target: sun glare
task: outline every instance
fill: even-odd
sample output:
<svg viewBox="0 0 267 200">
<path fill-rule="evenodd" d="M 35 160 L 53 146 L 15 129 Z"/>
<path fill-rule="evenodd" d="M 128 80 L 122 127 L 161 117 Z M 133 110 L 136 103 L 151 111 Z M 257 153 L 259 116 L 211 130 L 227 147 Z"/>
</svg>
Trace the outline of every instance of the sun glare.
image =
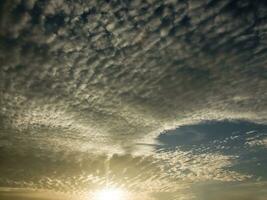
<svg viewBox="0 0 267 200">
<path fill-rule="evenodd" d="M 95 200 L 123 200 L 127 199 L 125 197 L 125 193 L 122 189 L 118 188 L 104 188 L 104 189 L 97 191 L 96 190 L 95 196 Z"/>
</svg>

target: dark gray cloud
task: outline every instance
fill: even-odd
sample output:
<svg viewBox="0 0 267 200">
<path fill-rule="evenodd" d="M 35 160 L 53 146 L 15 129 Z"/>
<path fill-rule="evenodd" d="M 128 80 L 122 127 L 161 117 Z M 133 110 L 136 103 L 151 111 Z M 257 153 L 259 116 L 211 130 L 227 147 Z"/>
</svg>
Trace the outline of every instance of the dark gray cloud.
<svg viewBox="0 0 267 200">
<path fill-rule="evenodd" d="M 189 1 L 179 2 L 157 1 L 141 3 L 137 1 L 129 2 L 114 2 L 110 3 L 86 1 L 81 2 L 71 1 L 1 1 L 1 73 L 1 120 L 2 128 L 10 130 L 31 132 L 36 130 L 65 138 L 71 137 L 68 132 L 75 133 L 74 137 L 83 138 L 91 142 L 113 143 L 118 147 L 129 148 L 136 142 L 151 140 L 151 134 L 166 128 L 206 119 L 240 118 L 260 122 L 266 122 L 266 102 L 265 33 L 265 3 L 258 1 L 247 1 L 247 5 L 239 1 L 208 2 Z M 126 145 L 124 137 L 129 141 Z"/>
<path fill-rule="evenodd" d="M 195 0 L 181 1 L 159 1 L 155 0 L 141 1 L 85 1 L 59 0 L 55 1 L 33 0 L 2 0 L 0 4 L 0 148 L 3 158 L 7 159 L 11 153 L 19 158 L 33 152 L 33 157 L 47 158 L 46 153 L 51 154 L 51 160 L 57 160 L 61 153 L 67 157 L 75 152 L 108 154 L 121 153 L 137 155 L 141 157 L 150 153 L 156 143 L 155 139 L 161 131 L 182 125 L 191 124 L 205 120 L 242 119 L 259 123 L 266 123 L 267 109 L 266 33 L 267 4 L 263 1 L 248 0 L 200 1 Z M 215 154 L 219 160 L 214 168 L 220 178 L 230 175 L 216 169 L 226 166 L 220 162 L 232 158 L 228 155 Z M 262 138 L 247 140 L 247 146 L 266 146 L 266 141 Z M 159 154 L 157 158 L 166 156 L 168 161 L 171 155 Z M 244 175 L 232 174 L 230 180 Z M 203 153 L 203 157 L 213 158 L 209 153 Z M 1 180 L 3 185 L 9 180 Z M 203 172 L 202 177 L 209 176 Z M 8 164 L 2 169 L 8 169 Z M 190 154 L 193 159 L 198 159 Z"/>
</svg>

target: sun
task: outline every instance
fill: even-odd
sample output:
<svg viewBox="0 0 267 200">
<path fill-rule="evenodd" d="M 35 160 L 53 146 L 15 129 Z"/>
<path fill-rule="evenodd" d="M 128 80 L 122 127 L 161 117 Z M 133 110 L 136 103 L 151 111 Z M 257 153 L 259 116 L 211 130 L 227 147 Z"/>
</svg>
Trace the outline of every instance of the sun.
<svg viewBox="0 0 267 200">
<path fill-rule="evenodd" d="M 95 192 L 95 196 L 94 200 L 125 200 L 126 198 L 125 191 L 119 188 L 104 188 Z"/>
</svg>

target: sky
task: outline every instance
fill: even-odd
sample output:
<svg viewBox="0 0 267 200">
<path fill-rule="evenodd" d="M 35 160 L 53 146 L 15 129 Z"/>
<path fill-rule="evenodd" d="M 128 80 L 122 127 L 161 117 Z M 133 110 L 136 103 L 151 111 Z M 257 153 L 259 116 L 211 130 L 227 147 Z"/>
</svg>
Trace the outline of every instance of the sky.
<svg viewBox="0 0 267 200">
<path fill-rule="evenodd" d="M 207 200 L 211 199 L 250 200 L 267 200 L 267 175 L 265 171 L 267 167 L 267 73 L 266 65 L 267 50 L 267 3 L 259 0 L 138 0 L 99 1 L 85 0 L 1 0 L 0 5 L 0 200 L 68 199 L 83 200 L 95 200 L 95 194 L 103 188 L 118 188 L 124 191 L 126 200 Z"/>
</svg>

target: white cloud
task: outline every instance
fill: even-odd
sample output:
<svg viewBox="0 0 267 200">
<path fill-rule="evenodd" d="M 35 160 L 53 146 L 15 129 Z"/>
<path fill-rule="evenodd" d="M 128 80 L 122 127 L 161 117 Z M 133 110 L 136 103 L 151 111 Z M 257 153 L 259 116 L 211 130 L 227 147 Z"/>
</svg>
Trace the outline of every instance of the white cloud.
<svg viewBox="0 0 267 200">
<path fill-rule="evenodd" d="M 267 138 L 257 139 L 253 138 L 249 138 L 247 142 L 245 143 L 252 147 L 259 146 L 261 146 L 267 148 Z"/>
</svg>

